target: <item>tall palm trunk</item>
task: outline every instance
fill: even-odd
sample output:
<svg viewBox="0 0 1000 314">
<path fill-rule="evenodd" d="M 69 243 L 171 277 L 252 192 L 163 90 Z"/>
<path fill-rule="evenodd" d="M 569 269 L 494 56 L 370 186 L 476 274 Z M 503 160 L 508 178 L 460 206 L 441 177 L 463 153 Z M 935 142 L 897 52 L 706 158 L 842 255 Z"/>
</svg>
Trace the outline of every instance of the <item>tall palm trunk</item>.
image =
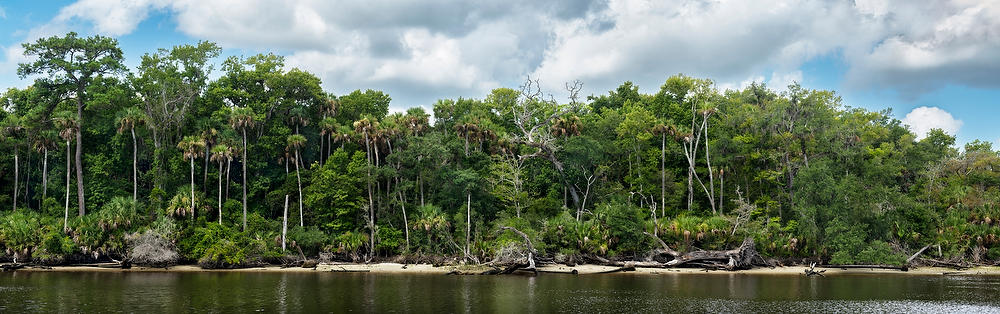
<svg viewBox="0 0 1000 314">
<path fill-rule="evenodd" d="M 195 203 L 195 197 L 194 192 L 195 188 L 194 177 L 194 158 L 193 156 L 188 160 L 190 161 L 191 185 L 191 193 L 190 197 L 191 199 L 192 221 L 196 220 L 195 219 L 196 212 Z"/>
<path fill-rule="evenodd" d="M 133 144 L 133 200 L 137 202 L 137 144 L 134 128 L 131 128 L 131 133 Z"/>
<path fill-rule="evenodd" d="M 246 169 L 247 155 L 247 148 L 246 131 L 245 126 L 242 131 L 243 142 L 242 167 L 243 176 L 242 181 L 243 181 L 242 188 L 242 203 L 243 215 L 242 219 L 243 227 L 243 231 L 246 231 L 247 205 L 247 195 L 246 191 L 247 177 Z"/>
<path fill-rule="evenodd" d="M 15 146 L 14 163 L 15 177 L 14 184 L 13 207 L 13 211 L 17 211 L 17 203 L 19 188 L 19 157 L 17 148 Z"/>
<path fill-rule="evenodd" d="M 66 142 L 66 186 L 65 203 L 64 222 L 64 226 L 63 230 L 66 231 L 68 222 L 68 214 L 70 194 L 70 176 L 71 168 L 70 157 L 71 149 L 69 139 Z"/>
<path fill-rule="evenodd" d="M 471 191 L 467 193 L 467 217 L 466 240 L 465 257 L 467 261 L 470 256 L 470 252 L 471 226 Z"/>
<path fill-rule="evenodd" d="M 370 240 L 369 254 L 371 258 L 374 256 L 374 236 L 375 231 L 374 212 L 374 198 L 371 181 L 371 170 L 372 164 L 371 151 L 371 147 L 366 129 L 364 132 L 364 138 L 366 146 L 366 154 L 368 162 L 367 173 L 367 184 L 369 200 L 369 218 Z"/>
<path fill-rule="evenodd" d="M 661 131 L 661 202 L 660 206 L 661 210 L 661 217 L 665 217 L 665 192 L 666 188 L 665 171 L 665 137 L 666 133 Z"/>
<path fill-rule="evenodd" d="M 218 176 L 218 221 L 221 226 L 222 224 L 222 183 L 223 161 L 221 160 L 219 161 Z"/>
<path fill-rule="evenodd" d="M 286 193 L 284 203 L 284 208 L 282 226 L 281 242 L 282 252 L 284 252 L 286 248 L 287 221 L 288 203 L 289 196 Z"/>
<path fill-rule="evenodd" d="M 47 196 L 47 184 L 48 180 L 47 173 L 47 161 L 48 151 L 47 147 L 43 149 L 43 185 L 42 189 L 43 193 L 41 201 L 40 200 L 39 208 L 42 209 L 44 205 L 44 202 Z"/>
<path fill-rule="evenodd" d="M 225 198 L 228 199 L 229 198 L 230 182 L 231 182 L 230 177 L 231 163 L 231 159 L 227 157 L 226 166 L 226 181 L 225 194 Z"/>
<path fill-rule="evenodd" d="M 298 199 L 300 222 L 300 227 L 304 227 L 303 212 L 302 188 L 299 166 L 299 157 L 300 159 L 298 148 L 295 151 L 295 158 L 296 158 L 295 162 L 296 172 L 298 187 Z"/>
<path fill-rule="evenodd" d="M 77 131 L 75 132 L 76 138 L 76 144 L 75 159 L 78 199 L 78 213 L 80 217 L 86 214 L 85 206 L 85 202 L 84 183 L 82 161 L 82 132 L 83 134 L 82 122 L 83 98 L 84 92 L 82 86 L 79 86 L 77 96 Z"/>
</svg>

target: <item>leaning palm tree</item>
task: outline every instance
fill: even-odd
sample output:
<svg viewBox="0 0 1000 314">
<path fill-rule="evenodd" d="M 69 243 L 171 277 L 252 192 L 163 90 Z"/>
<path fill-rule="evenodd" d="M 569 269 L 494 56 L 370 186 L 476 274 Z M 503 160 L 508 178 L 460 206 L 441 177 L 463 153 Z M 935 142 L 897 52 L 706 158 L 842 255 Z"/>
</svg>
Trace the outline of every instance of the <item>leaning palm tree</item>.
<svg viewBox="0 0 1000 314">
<path fill-rule="evenodd" d="M 288 136 L 287 143 L 288 148 L 294 151 L 294 157 L 297 181 L 298 185 L 298 195 L 300 227 L 304 227 L 303 212 L 302 189 L 300 172 L 298 159 L 299 161 L 300 155 L 299 150 L 306 144 L 306 138 L 302 135 L 297 134 Z"/>
<path fill-rule="evenodd" d="M 117 118 L 117 122 L 119 126 L 117 130 L 119 134 L 123 133 L 127 128 L 131 134 L 133 145 L 133 201 L 137 201 L 137 142 L 135 132 L 135 126 L 143 124 L 147 120 L 144 112 L 137 107 L 128 107 L 119 112 Z"/>
<path fill-rule="evenodd" d="M 242 202 L 243 216 L 242 220 L 243 226 L 243 231 L 246 231 L 247 201 L 246 197 L 247 174 L 246 170 L 247 156 L 247 129 L 253 127 L 255 123 L 254 114 L 252 109 L 243 107 L 234 107 L 231 111 L 229 119 L 230 124 L 235 130 L 239 130 L 242 135 L 242 142 L 243 148 L 241 156 L 242 156 L 242 166 L 243 180 L 242 189 L 243 195 Z"/>
<path fill-rule="evenodd" d="M 19 177 L 19 148 L 25 128 L 25 122 L 23 118 L 15 114 L 10 114 L 2 121 L 2 128 L 3 134 L 7 140 L 11 142 L 14 149 L 14 171 L 15 175 L 14 184 L 13 211 L 17 211 L 17 200 Z"/>
<path fill-rule="evenodd" d="M 75 137 L 75 133 L 78 131 L 77 116 L 68 111 L 62 111 L 54 114 L 53 120 L 55 124 L 59 129 L 59 136 L 66 141 L 66 186 L 65 201 L 64 224 L 63 231 L 67 230 L 69 202 L 70 196 L 70 188 L 71 158 L 71 142 Z"/>
<path fill-rule="evenodd" d="M 195 188 L 194 175 L 194 160 L 201 156 L 205 144 L 204 140 L 197 136 L 186 136 L 182 141 L 178 143 L 178 147 L 183 153 L 183 158 L 190 162 L 191 186 L 191 199 L 192 219 L 194 219 L 196 214 L 195 205 L 195 197 L 194 192 Z"/>
<path fill-rule="evenodd" d="M 232 152 L 230 147 L 224 144 L 217 144 L 211 150 L 210 160 L 219 163 L 218 174 L 218 221 L 221 226 L 222 222 L 222 201 L 223 197 L 222 190 L 222 175 L 224 167 L 224 162 L 231 160 L 231 156 Z"/>
<path fill-rule="evenodd" d="M 47 193 L 48 173 L 47 168 L 48 154 L 49 150 L 54 149 L 56 145 L 54 131 L 50 130 L 45 130 L 38 134 L 33 141 L 33 146 L 38 152 L 43 154 L 42 189 L 42 196 L 39 208 L 43 208 L 45 200 L 47 197 Z"/>
</svg>

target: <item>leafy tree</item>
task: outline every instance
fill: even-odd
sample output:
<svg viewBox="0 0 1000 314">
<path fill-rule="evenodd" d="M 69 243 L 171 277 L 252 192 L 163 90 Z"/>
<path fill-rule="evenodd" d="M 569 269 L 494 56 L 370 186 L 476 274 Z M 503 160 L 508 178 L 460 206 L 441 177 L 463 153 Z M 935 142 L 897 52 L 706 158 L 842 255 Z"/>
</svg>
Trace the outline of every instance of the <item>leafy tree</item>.
<svg viewBox="0 0 1000 314">
<path fill-rule="evenodd" d="M 77 129 L 81 129 L 84 124 L 83 117 L 83 111 L 88 96 L 87 89 L 94 81 L 107 74 L 114 74 L 124 70 L 122 52 L 115 39 L 101 36 L 94 36 L 80 39 L 74 31 L 63 37 L 54 36 L 40 39 L 33 43 L 27 43 L 23 45 L 25 55 L 37 58 L 33 62 L 19 64 L 18 75 L 23 78 L 31 75 L 42 74 L 48 75 L 56 84 L 65 85 L 71 88 L 76 105 L 77 117 L 76 116 Z M 76 132 L 76 149 L 75 162 L 77 177 L 79 215 L 83 216 L 86 211 L 85 207 L 82 156 L 83 145 L 82 132 Z"/>
</svg>

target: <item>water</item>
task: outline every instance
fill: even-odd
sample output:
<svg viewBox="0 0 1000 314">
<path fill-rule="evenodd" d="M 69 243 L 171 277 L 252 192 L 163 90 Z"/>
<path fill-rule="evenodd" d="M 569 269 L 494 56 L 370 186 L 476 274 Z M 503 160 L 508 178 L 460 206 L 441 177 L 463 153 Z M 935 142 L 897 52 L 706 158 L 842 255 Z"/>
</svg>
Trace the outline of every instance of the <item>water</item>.
<svg viewBox="0 0 1000 314">
<path fill-rule="evenodd" d="M 117 272 L 0 272 L 0 312 L 20 313 L 31 312 L 125 312 L 129 313 L 240 312 L 294 313 L 339 312 L 385 313 L 402 312 L 445 313 L 537 313 L 560 312 L 596 313 L 702 312 L 747 313 L 765 312 L 882 313 L 918 312 L 935 313 L 962 312 L 1000 312 L 1000 277 L 876 275 L 834 275 L 822 278 L 793 275 L 706 274 L 639 274 L 571 275 L 543 274 L 537 277 L 517 276 L 454 276 L 409 274 L 201 272 L 197 273 Z"/>
</svg>

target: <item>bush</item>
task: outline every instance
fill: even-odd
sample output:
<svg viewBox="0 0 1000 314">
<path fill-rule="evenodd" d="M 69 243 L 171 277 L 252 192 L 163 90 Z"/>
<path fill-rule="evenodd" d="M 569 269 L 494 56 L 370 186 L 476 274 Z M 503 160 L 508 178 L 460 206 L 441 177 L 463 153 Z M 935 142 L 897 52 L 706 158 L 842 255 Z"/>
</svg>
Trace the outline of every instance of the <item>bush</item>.
<svg viewBox="0 0 1000 314">
<path fill-rule="evenodd" d="M 615 203 L 606 203 L 598 205 L 594 213 L 595 219 L 600 225 L 601 229 L 607 230 L 609 236 L 608 243 L 610 255 L 630 254 L 634 255 L 649 249 L 648 237 L 643 234 L 644 217 L 646 217 L 646 213 L 641 209 L 627 204 Z"/>
<path fill-rule="evenodd" d="M 399 229 L 383 225 L 378 227 L 376 230 L 376 252 L 380 254 L 391 255 L 398 254 L 405 243 L 403 236 L 403 231 Z"/>
<path fill-rule="evenodd" d="M 361 232 L 354 232 L 350 231 L 339 235 L 335 239 L 335 250 L 337 253 L 349 255 L 353 261 L 357 261 L 360 255 L 359 253 L 360 249 L 368 243 L 368 234 Z"/>
<path fill-rule="evenodd" d="M 302 249 L 305 255 L 310 256 L 317 256 L 324 245 L 328 244 L 329 238 L 315 226 L 305 228 L 297 226 L 288 231 L 288 241 L 297 245 Z"/>
<path fill-rule="evenodd" d="M 180 256 L 174 249 L 174 247 L 170 240 L 159 231 L 154 229 L 150 229 L 142 233 L 131 236 L 128 240 L 130 248 L 129 253 L 132 263 L 139 265 L 158 267 L 163 267 L 176 264 Z"/>
<path fill-rule="evenodd" d="M 857 254 L 854 260 L 855 263 L 860 264 L 874 264 L 897 265 L 901 265 L 905 263 L 905 256 L 895 253 L 888 243 L 875 240 L 869 246 Z"/>
</svg>

